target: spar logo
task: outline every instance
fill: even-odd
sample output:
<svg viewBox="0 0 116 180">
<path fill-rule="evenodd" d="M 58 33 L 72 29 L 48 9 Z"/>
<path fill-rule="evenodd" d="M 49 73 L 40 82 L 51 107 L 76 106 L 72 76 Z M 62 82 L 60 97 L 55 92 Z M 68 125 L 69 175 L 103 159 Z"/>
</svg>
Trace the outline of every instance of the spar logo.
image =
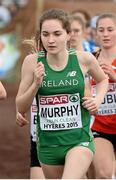
<svg viewBox="0 0 116 180">
<path fill-rule="evenodd" d="M 69 98 L 70 101 L 73 102 L 77 102 L 79 100 L 79 96 L 77 95 L 71 95 Z"/>
<path fill-rule="evenodd" d="M 68 95 L 56 95 L 58 96 L 54 95 L 56 96 L 44 96 L 40 97 L 40 105 L 50 105 L 61 104 L 65 104 L 69 102 L 69 100 Z"/>
</svg>

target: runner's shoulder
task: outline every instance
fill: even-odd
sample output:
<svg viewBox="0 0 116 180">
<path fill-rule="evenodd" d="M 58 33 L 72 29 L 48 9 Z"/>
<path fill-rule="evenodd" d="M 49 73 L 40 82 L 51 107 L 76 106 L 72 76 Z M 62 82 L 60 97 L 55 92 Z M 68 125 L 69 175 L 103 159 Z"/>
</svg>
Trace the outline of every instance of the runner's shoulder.
<svg viewBox="0 0 116 180">
<path fill-rule="evenodd" d="M 38 56 L 38 54 L 36 53 L 32 53 L 34 54 L 30 54 L 25 57 L 24 62 L 27 62 L 30 61 L 28 62 L 36 60 Z"/>
<path fill-rule="evenodd" d="M 94 55 L 92 53 L 83 51 L 76 51 L 77 57 L 80 63 L 84 64 L 87 65 L 85 64 L 90 64 L 92 61 L 96 59 Z"/>
</svg>

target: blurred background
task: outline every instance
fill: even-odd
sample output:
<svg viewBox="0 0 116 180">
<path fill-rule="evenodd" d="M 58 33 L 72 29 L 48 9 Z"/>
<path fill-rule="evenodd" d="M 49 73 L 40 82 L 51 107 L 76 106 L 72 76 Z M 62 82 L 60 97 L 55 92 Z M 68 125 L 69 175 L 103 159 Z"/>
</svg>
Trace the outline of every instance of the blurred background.
<svg viewBox="0 0 116 180">
<path fill-rule="evenodd" d="M 17 92 L 20 80 L 20 72 L 22 63 L 24 58 L 29 52 L 28 47 L 24 46 L 22 43 L 23 40 L 33 37 L 36 30 L 39 17 L 43 11 L 53 7 L 61 8 L 69 12 L 76 11 L 86 12 L 89 17 L 88 21 L 91 21 L 91 18 L 101 13 L 106 12 L 112 12 L 116 13 L 116 0 L 48 0 L 0 0 L 0 79 L 5 87 L 7 92 L 7 99 L 3 101 L 0 101 L 0 179 L 22 179 L 29 178 L 30 149 L 30 127 L 28 126 L 22 128 L 17 126 L 15 122 L 16 111 L 15 108 L 15 99 Z M 94 22 L 91 22 L 91 26 L 94 26 Z"/>
</svg>

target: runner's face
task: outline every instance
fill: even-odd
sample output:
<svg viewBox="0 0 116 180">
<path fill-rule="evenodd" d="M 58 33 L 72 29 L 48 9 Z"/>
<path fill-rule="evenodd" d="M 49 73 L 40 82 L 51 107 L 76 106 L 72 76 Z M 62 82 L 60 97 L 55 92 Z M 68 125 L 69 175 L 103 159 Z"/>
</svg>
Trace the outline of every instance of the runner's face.
<svg viewBox="0 0 116 180">
<path fill-rule="evenodd" d="M 70 46 L 76 49 L 76 46 L 78 46 L 78 44 L 82 43 L 83 37 L 83 30 L 81 24 L 77 21 L 73 21 L 71 24 L 71 30 L 70 37 L 71 35 L 70 40 Z"/>
<path fill-rule="evenodd" d="M 115 22 L 111 19 L 109 18 L 106 18 L 99 20 L 97 29 L 97 33 L 98 41 L 101 46 L 105 48 L 110 48 L 115 45 L 116 45 L 116 26 Z"/>
<path fill-rule="evenodd" d="M 69 36 L 66 31 L 67 30 L 63 29 L 62 24 L 59 20 L 54 20 L 54 19 L 52 20 L 47 20 L 43 22 L 42 26 L 41 35 L 41 39 L 44 47 L 47 51 L 49 53 L 53 54 L 57 54 L 61 51 L 65 50 L 67 47 L 67 41 L 69 40 Z"/>
</svg>

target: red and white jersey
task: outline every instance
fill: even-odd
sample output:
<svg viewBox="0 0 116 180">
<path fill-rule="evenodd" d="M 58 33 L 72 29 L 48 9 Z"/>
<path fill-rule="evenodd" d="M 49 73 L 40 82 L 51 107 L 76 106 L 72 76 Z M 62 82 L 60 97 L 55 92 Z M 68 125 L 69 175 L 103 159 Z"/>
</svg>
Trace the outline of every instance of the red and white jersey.
<svg viewBox="0 0 116 180">
<path fill-rule="evenodd" d="M 95 117 L 95 118 L 94 122 L 92 126 L 92 130 L 109 134 L 116 134 L 116 82 L 113 81 L 109 79 L 109 86 L 108 91 L 98 111 L 98 113 Z M 92 89 L 93 97 L 96 93 L 96 85 L 94 80 L 92 80 Z M 115 58 L 112 64 L 112 67 L 115 72 L 116 72 L 116 60 Z"/>
</svg>

